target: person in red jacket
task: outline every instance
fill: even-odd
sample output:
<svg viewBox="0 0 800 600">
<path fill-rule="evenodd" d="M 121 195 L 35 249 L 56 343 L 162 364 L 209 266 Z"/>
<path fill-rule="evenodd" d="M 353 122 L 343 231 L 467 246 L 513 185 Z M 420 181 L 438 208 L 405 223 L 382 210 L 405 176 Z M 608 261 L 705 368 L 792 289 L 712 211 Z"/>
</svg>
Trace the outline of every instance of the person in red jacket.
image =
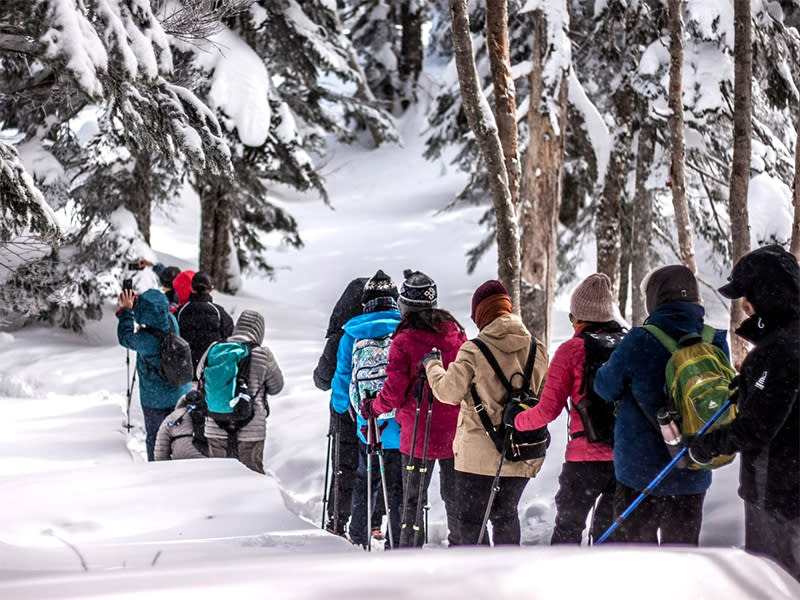
<svg viewBox="0 0 800 600">
<path fill-rule="evenodd" d="M 427 503 L 427 489 L 430 483 L 434 462 L 439 463 L 440 491 L 446 509 L 450 542 L 455 541 L 456 531 L 453 520 L 454 510 L 454 460 L 453 445 L 460 407 L 436 402 L 426 382 L 418 415 L 415 389 L 419 378 L 426 376 L 421 358 L 434 347 L 441 350 L 444 367 L 454 360 L 460 347 L 467 339 L 463 328 L 450 313 L 437 307 L 437 289 L 433 280 L 422 272 L 407 270 L 397 303 L 403 317 L 393 335 L 386 372 L 387 376 L 383 388 L 376 398 L 363 404 L 361 413 L 367 420 L 396 409 L 396 419 L 401 428 L 400 446 L 404 492 L 401 535 L 398 547 L 422 546 L 425 536 L 423 519 L 419 518 L 419 494 L 422 493 L 422 507 Z M 430 409 L 430 426 L 426 449 L 425 439 L 426 423 Z M 412 450 L 412 437 L 416 441 Z"/>
<path fill-rule="evenodd" d="M 599 499 L 594 516 L 592 530 L 601 534 L 611 525 L 613 518 L 613 502 L 616 483 L 614 471 L 612 446 L 608 443 L 592 443 L 585 434 L 584 425 L 576 407 L 584 398 L 587 392 L 583 383 L 586 358 L 584 334 L 589 333 L 616 333 L 622 329 L 614 320 L 613 307 L 614 302 L 609 278 L 605 274 L 595 273 L 586 278 L 573 292 L 570 304 L 570 319 L 576 334 L 557 348 L 550 364 L 545 385 L 538 405 L 519 413 L 514 420 L 514 427 L 519 430 L 537 429 L 555 420 L 565 408 L 569 411 L 569 435 L 565 459 L 559 479 L 559 488 L 555 500 L 557 514 L 551 544 L 580 544 L 588 513 Z"/>
</svg>

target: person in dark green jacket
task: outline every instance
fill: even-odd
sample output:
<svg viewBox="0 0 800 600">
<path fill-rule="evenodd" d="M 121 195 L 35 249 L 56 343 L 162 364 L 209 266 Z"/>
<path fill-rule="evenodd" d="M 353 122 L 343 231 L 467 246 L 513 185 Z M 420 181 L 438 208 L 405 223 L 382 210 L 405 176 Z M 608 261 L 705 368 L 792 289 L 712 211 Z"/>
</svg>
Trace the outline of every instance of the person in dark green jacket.
<svg viewBox="0 0 800 600">
<path fill-rule="evenodd" d="M 136 364 L 136 374 L 139 381 L 139 393 L 144 419 L 146 435 L 146 445 L 148 461 L 153 461 L 156 436 L 161 423 L 174 409 L 179 399 L 191 389 L 191 383 L 176 387 L 170 387 L 157 373 L 160 362 L 160 339 L 146 330 L 149 328 L 169 332 L 171 322 L 175 332 L 180 333 L 174 316 L 169 313 L 169 303 L 165 294 L 158 289 L 150 289 L 138 296 L 131 290 L 125 290 L 120 294 L 119 303 L 117 335 L 119 343 L 124 347 L 137 353 Z M 136 322 L 139 326 L 139 331 L 135 327 Z"/>
</svg>

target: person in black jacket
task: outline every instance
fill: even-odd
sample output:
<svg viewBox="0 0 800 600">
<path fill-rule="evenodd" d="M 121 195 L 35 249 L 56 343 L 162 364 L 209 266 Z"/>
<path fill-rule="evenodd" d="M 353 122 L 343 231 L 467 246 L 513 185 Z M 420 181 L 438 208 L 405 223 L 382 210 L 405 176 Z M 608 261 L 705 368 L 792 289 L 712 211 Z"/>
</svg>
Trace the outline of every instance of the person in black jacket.
<svg viewBox="0 0 800 600">
<path fill-rule="evenodd" d="M 226 338 L 232 335 L 234 326 L 231 316 L 219 305 L 212 302 L 211 292 L 213 288 L 210 276 L 204 272 L 200 271 L 194 274 L 191 283 L 192 291 L 187 302 L 180 307 L 176 315 L 179 324 L 181 336 L 190 344 L 194 371 L 196 371 L 200 359 L 211 344 Z"/>
<path fill-rule="evenodd" d="M 750 552 L 772 557 L 800 581 L 800 425 L 798 402 L 800 391 L 800 268 L 795 257 L 778 245 L 771 245 L 757 249 L 742 257 L 734 267 L 728 284 L 718 290 L 730 299 L 743 298 L 743 308 L 749 316 L 735 332 L 755 345 L 743 362 L 738 385 L 738 414 L 734 421 L 702 436 L 688 440 L 689 457 L 699 464 L 706 464 L 716 455 L 740 452 L 740 494 L 745 504 L 745 549 Z"/>
</svg>

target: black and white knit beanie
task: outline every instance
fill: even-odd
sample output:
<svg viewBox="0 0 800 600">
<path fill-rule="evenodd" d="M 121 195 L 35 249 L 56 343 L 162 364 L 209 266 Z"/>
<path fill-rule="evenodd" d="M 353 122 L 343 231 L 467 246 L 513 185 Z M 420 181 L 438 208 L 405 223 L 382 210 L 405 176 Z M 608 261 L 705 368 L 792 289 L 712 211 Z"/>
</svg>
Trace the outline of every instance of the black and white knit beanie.
<svg viewBox="0 0 800 600">
<path fill-rule="evenodd" d="M 397 300 L 398 294 L 397 286 L 394 281 L 385 273 L 380 268 L 366 283 L 363 290 L 361 298 L 362 305 L 376 298 L 385 297 L 390 297 Z"/>
<path fill-rule="evenodd" d="M 401 309 L 415 311 L 428 309 L 436 307 L 438 297 L 436 284 L 430 277 L 419 271 L 413 271 L 407 268 L 404 272 L 405 280 L 402 285 L 398 302 Z"/>
</svg>

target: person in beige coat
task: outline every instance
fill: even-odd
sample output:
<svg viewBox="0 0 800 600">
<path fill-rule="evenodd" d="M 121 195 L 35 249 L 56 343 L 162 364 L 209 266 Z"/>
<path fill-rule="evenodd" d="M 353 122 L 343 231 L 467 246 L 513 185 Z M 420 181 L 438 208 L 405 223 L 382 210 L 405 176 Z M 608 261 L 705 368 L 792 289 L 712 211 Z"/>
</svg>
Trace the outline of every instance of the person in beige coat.
<svg viewBox="0 0 800 600">
<path fill-rule="evenodd" d="M 201 420 L 198 424 L 199 443 L 205 446 L 205 439 L 203 434 L 204 420 L 201 411 L 194 413 L 198 408 L 195 402 L 198 392 L 192 391 L 180 398 L 174 411 L 163 420 L 158 430 L 154 450 L 155 461 L 200 458 L 207 456 L 193 443 L 195 438 L 192 414 L 198 414 Z"/>
<path fill-rule="evenodd" d="M 473 382 L 491 421 L 498 425 L 502 420 L 506 390 L 475 343 L 469 340 L 461 347 L 455 360 L 445 370 L 435 350 L 426 355 L 425 364 L 428 381 L 438 401 L 461 406 L 453 447 L 455 458 L 455 517 L 458 545 L 476 544 L 501 455 L 487 434 L 475 409 L 470 390 Z M 491 280 L 481 285 L 473 295 L 471 317 L 480 330 L 478 338 L 486 344 L 507 376 L 523 371 L 531 345 L 531 335 L 520 319 L 513 314 L 510 298 L 502 282 Z M 544 457 L 533 460 L 503 463 L 499 491 L 495 498 L 490 515 L 495 544 L 520 544 L 520 526 L 517 509 L 520 498 L 529 480 L 537 475 L 543 463 Z M 537 340 L 534 368 L 531 380 L 531 389 L 538 393 L 542 387 L 549 359 L 544 345 Z M 488 537 L 484 537 L 484 543 L 489 544 Z"/>
</svg>

